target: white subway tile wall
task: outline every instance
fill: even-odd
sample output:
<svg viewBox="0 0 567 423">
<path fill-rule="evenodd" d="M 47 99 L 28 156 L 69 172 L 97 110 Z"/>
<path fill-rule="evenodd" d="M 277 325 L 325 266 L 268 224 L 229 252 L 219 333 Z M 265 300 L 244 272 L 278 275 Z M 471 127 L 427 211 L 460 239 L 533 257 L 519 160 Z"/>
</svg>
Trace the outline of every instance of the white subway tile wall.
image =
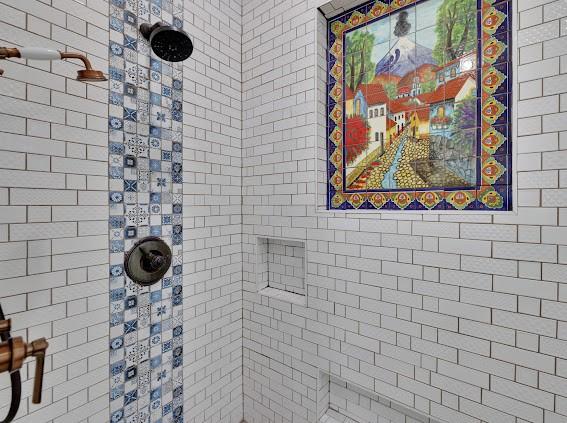
<svg viewBox="0 0 567 423">
<path fill-rule="evenodd" d="M 518 0 L 515 17 L 519 26 L 518 41 L 514 53 L 518 61 L 518 137 L 514 143 L 517 153 L 518 210 L 516 214 L 482 215 L 328 213 L 315 210 L 315 204 L 325 204 L 325 162 L 313 160 L 315 148 L 324 157 L 325 92 L 315 84 L 325 72 L 325 18 L 315 8 L 331 17 L 359 3 L 354 1 L 326 0 L 293 1 L 255 0 L 243 4 L 243 237 L 244 271 L 244 412 L 246 422 L 315 422 L 320 414 L 317 402 L 321 370 L 438 421 L 482 423 L 567 422 L 567 235 L 563 229 L 567 224 L 565 193 L 567 134 L 567 84 L 563 75 L 567 72 L 566 0 Z M 256 294 L 253 248 L 257 236 L 295 238 L 306 242 L 307 268 L 307 308 Z M 359 408 L 359 421 L 389 421 L 389 414 L 361 417 Z"/>
<path fill-rule="evenodd" d="M 317 185 L 315 151 L 320 141 L 315 103 L 324 99 L 316 89 L 321 48 L 315 42 L 325 20 L 314 9 L 334 15 L 352 6 L 344 0 L 250 0 L 185 1 L 184 26 L 195 42 L 195 53 L 184 65 L 184 358 L 184 412 L 186 421 L 198 423 L 239 422 L 243 415 L 247 422 L 314 422 L 322 415 L 320 369 L 397 404 L 450 423 L 564 423 L 567 419 L 567 211 L 564 192 L 567 187 L 567 88 L 564 76 L 567 71 L 566 0 L 517 0 L 518 42 L 518 135 L 517 142 L 518 214 L 487 215 L 390 214 L 370 215 L 315 212 Z M 0 301 L 14 322 L 14 335 L 50 338 L 43 404 L 30 404 L 32 363 L 23 366 L 24 394 L 20 415 L 22 422 L 108 422 L 108 263 L 107 96 L 106 86 L 74 82 L 75 63 L 12 60 L 0 62 L 5 72 L 0 84 Z M 7 45 L 33 45 L 86 52 L 96 68 L 108 70 L 108 2 L 101 0 L 0 0 L 0 42 Z M 305 242 L 307 306 L 257 293 L 254 265 L 257 236 L 289 238 Z M 5 377 L 0 382 L 0 415 L 5 412 L 10 393 Z M 358 416 L 373 407 L 371 402 L 359 398 Z M 377 421 L 392 420 L 386 406 Z"/>
<path fill-rule="evenodd" d="M 0 63 L 6 74 L 0 80 L 0 153 L 0 301 L 14 322 L 14 335 L 49 338 L 50 345 L 43 404 L 30 405 L 32 364 L 24 366 L 24 397 L 18 421 L 49 422 L 107 422 L 109 418 L 108 247 L 108 85 L 84 85 L 73 80 L 77 65 L 64 62 L 49 62 L 12 60 Z M 243 412 L 242 390 L 241 131 L 241 6 L 238 0 L 206 2 L 185 1 L 184 25 L 196 44 L 193 56 L 184 63 L 184 144 L 185 188 L 185 287 L 184 314 L 185 420 L 192 422 L 240 422 Z M 33 0 L 21 2 L 0 0 L 0 40 L 2 45 L 29 45 L 85 51 L 96 68 L 108 73 L 109 23 L 109 1 L 99 0 Z M 5 377 L 0 384 L 0 415 L 5 412 L 11 394 Z"/>
<path fill-rule="evenodd" d="M 241 164 L 242 98 L 241 68 L 242 0 L 184 0 L 184 28 L 192 37 L 195 48 L 192 56 L 184 62 L 183 175 L 184 188 L 183 225 L 184 241 L 183 286 L 184 326 L 183 341 L 184 411 L 185 421 L 191 423 L 240 423 L 243 413 L 242 380 L 242 247 Z"/>
<path fill-rule="evenodd" d="M 0 303 L 13 322 L 13 335 L 20 335 L 29 340 L 45 336 L 50 344 L 46 361 L 43 400 L 39 406 L 31 403 L 34 367 L 33 360 L 28 360 L 22 369 L 23 395 L 17 422 L 105 422 L 108 418 L 109 363 L 108 356 L 108 232 L 107 129 L 108 107 L 107 83 L 85 84 L 74 80 L 79 65 L 76 61 L 50 62 L 15 59 L 0 61 L 5 72 L 0 81 Z M 80 3 L 72 0 L 26 1 L 0 0 L 0 45 L 48 47 L 86 53 L 96 69 L 108 72 L 108 3 L 101 0 Z M 0 418 L 4 418 L 10 398 L 9 379 L 3 375 L 0 380 Z"/>
</svg>

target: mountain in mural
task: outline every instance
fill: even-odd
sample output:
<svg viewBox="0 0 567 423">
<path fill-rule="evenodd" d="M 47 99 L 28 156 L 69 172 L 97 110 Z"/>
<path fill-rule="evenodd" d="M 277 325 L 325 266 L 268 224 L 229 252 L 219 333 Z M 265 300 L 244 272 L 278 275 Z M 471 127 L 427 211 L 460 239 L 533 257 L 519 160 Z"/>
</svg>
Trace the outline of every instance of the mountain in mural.
<svg viewBox="0 0 567 423">
<path fill-rule="evenodd" d="M 407 37 L 400 37 L 390 50 L 377 64 L 375 70 L 376 75 L 388 73 L 402 77 L 409 72 L 413 71 L 419 67 L 426 64 L 435 64 L 433 57 L 432 50 L 424 46 L 415 43 Z"/>
</svg>

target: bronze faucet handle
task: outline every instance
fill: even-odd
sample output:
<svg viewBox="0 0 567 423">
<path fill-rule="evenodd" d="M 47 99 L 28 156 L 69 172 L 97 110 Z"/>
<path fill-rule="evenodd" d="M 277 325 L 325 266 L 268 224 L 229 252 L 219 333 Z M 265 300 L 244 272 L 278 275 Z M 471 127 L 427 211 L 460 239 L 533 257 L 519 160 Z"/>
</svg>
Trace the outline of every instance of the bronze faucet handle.
<svg viewBox="0 0 567 423">
<path fill-rule="evenodd" d="M 9 319 L 5 319 L 7 320 L 0 320 L 0 334 L 3 333 L 9 333 L 11 330 L 11 320 Z M 0 68 L 0 76 L 2 71 Z"/>
<path fill-rule="evenodd" d="M 46 351 L 49 345 L 45 338 L 40 338 L 27 344 L 26 349 L 26 356 L 28 357 L 32 356 L 36 358 L 35 374 L 32 401 L 32 403 L 37 404 L 41 403 L 42 392 L 44 372 L 44 368 Z"/>
<path fill-rule="evenodd" d="M 20 57 L 20 54 L 18 49 L 16 48 L 12 48 L 0 47 L 0 60 L 9 58 L 14 57 Z M 4 75 L 4 70 L 0 68 L 0 76 Z M 0 333 L 2 332 L 0 329 Z"/>
<path fill-rule="evenodd" d="M 47 349 L 49 345 L 45 338 L 40 338 L 38 339 L 33 341 L 27 344 L 26 357 L 37 357 L 41 355 L 45 356 L 46 349 Z"/>
<path fill-rule="evenodd" d="M 44 337 L 26 344 L 21 337 L 12 337 L 5 341 L 0 343 L 0 373 L 5 371 L 14 372 L 20 369 L 27 357 L 36 357 L 36 362 L 35 375 L 32 402 L 37 404 L 41 402 L 41 398 L 44 372 L 45 357 L 48 344 Z M 0 321 L 4 328 L 9 327 L 9 321 Z"/>
<path fill-rule="evenodd" d="M 19 50 L 16 48 L 12 48 L 0 47 L 0 59 L 3 59 L 15 57 L 17 58 L 21 57 Z"/>
</svg>

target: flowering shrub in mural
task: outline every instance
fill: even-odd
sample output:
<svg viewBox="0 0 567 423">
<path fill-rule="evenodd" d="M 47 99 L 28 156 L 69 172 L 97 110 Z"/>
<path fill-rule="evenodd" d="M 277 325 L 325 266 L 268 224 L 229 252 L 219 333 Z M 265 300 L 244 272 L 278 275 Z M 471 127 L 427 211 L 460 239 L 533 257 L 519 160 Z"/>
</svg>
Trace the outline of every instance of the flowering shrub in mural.
<svg viewBox="0 0 567 423">
<path fill-rule="evenodd" d="M 355 116 L 347 119 L 347 127 L 345 135 L 346 157 L 347 166 L 351 164 L 365 151 L 368 138 L 368 133 L 370 128 L 366 120 L 358 116 Z"/>
</svg>

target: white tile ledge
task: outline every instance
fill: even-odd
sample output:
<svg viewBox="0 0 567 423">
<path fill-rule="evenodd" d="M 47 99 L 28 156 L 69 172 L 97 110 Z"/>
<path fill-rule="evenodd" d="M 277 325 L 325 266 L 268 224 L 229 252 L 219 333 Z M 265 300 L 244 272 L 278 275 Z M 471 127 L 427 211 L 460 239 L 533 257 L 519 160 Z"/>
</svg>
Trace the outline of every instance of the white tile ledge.
<svg viewBox="0 0 567 423">
<path fill-rule="evenodd" d="M 323 415 L 319 421 L 319 423 L 360 423 L 335 411 L 331 409 L 330 409 L 325 413 L 327 414 Z"/>
<path fill-rule="evenodd" d="M 267 287 L 258 291 L 259 294 L 262 295 L 291 303 L 304 306 L 306 305 L 306 296 L 282 290 L 269 287 Z"/>
</svg>

